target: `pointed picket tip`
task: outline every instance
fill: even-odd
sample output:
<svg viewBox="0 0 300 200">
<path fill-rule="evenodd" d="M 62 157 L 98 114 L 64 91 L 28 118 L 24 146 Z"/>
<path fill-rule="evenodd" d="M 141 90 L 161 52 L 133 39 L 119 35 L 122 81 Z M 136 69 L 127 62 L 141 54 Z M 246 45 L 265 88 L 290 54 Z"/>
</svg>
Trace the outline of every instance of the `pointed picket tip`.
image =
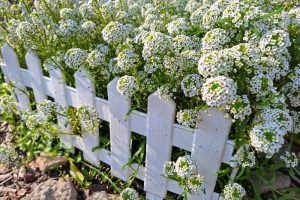
<svg viewBox="0 0 300 200">
<path fill-rule="evenodd" d="M 4 58 L 5 62 L 5 63 L 10 62 L 14 62 L 18 64 L 19 67 L 19 62 L 18 57 L 16 53 L 12 47 L 8 44 L 5 44 L 2 48 L 1 50 L 3 58 Z"/>
<path fill-rule="evenodd" d="M 39 58 L 35 53 L 31 52 L 27 52 L 25 58 L 28 66 L 33 65 L 37 66 L 41 66 L 41 62 Z"/>
<path fill-rule="evenodd" d="M 173 99 L 168 97 L 169 98 L 164 98 L 160 97 L 160 96 L 157 91 L 153 93 L 148 97 L 148 103 L 151 104 L 155 103 L 160 104 L 165 104 L 163 105 L 170 107 L 168 108 L 172 108 L 176 107 L 176 104 Z"/>
<path fill-rule="evenodd" d="M 116 88 L 118 81 L 120 78 L 119 77 L 115 77 L 112 81 L 110 81 L 107 87 L 107 89 L 113 91 L 118 90 Z"/>
<path fill-rule="evenodd" d="M 13 51 L 14 52 L 12 48 L 9 44 L 6 43 L 2 48 L 1 51 L 2 49 L 2 54 L 5 54 L 7 52 L 12 52 Z"/>
</svg>

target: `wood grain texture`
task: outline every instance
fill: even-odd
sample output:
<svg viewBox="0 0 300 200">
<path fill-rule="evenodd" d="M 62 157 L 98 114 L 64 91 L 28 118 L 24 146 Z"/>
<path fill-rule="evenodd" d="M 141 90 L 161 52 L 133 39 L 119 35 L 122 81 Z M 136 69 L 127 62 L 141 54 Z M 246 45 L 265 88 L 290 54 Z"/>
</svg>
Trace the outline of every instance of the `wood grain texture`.
<svg viewBox="0 0 300 200">
<path fill-rule="evenodd" d="M 90 76 L 87 71 L 83 69 L 79 69 L 74 75 L 77 92 L 77 97 L 79 105 L 86 105 L 91 107 L 94 108 L 96 107 L 94 99 L 95 95 L 95 88 L 93 80 Z M 84 159 L 93 164 L 97 166 L 100 164 L 99 159 L 95 153 L 93 152 L 93 148 L 99 146 L 99 129 L 97 124 L 96 127 L 95 131 L 91 131 L 87 130 L 84 124 L 85 123 L 82 123 L 81 128 L 83 133 L 82 140 L 83 144 L 81 150 L 83 151 Z"/>
<path fill-rule="evenodd" d="M 130 109 L 130 102 L 128 97 L 122 95 L 118 92 L 116 88 L 118 80 L 118 78 L 116 78 L 110 82 L 107 88 L 108 92 L 109 112 L 110 129 L 111 161 L 111 169 L 112 175 L 117 177 L 125 181 L 129 175 L 129 168 L 123 168 L 124 165 L 128 163 L 131 154 L 129 146 L 131 137 L 130 119 L 125 119 L 126 115 Z"/>
<path fill-rule="evenodd" d="M 194 196 L 190 195 L 188 199 L 195 200 L 210 200 L 212 199 L 217 179 L 217 172 L 220 168 L 223 152 L 225 148 L 226 140 L 227 140 L 232 122 L 231 119 L 225 119 L 225 114 L 213 108 L 210 108 L 206 111 L 201 111 L 201 120 L 198 129 L 195 130 L 194 140 L 193 145 L 191 157 L 196 163 L 198 172 L 204 177 L 204 182 L 205 194 L 203 193 Z"/>
<path fill-rule="evenodd" d="M 157 92 L 155 92 L 148 97 L 148 106 L 147 129 L 147 136 L 145 172 L 144 190 L 149 193 L 157 196 L 161 198 L 165 197 L 167 190 L 167 181 L 162 175 L 165 162 L 171 159 L 172 143 L 173 123 L 174 125 L 176 105 L 172 99 L 166 99 L 160 98 Z"/>
<path fill-rule="evenodd" d="M 34 96 L 37 103 L 39 103 L 45 100 L 47 100 L 47 95 L 44 88 L 43 78 L 43 74 L 41 66 L 41 62 L 39 58 L 33 53 L 32 52 L 28 52 L 25 57 L 27 66 L 28 66 L 28 70 L 31 76 L 32 81 L 31 83 L 31 87 L 33 90 Z"/>
</svg>

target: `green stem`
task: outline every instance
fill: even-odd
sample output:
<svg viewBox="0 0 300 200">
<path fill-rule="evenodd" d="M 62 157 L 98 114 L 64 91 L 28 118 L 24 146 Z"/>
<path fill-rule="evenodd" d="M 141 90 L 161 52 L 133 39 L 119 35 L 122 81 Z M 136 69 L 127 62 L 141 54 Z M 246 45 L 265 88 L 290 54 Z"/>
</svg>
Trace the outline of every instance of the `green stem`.
<svg viewBox="0 0 300 200">
<path fill-rule="evenodd" d="M 81 163 L 86 166 L 92 169 L 93 169 L 98 173 L 106 180 L 111 184 L 115 191 L 118 191 L 116 192 L 121 193 L 121 191 L 113 181 L 105 174 L 95 167 L 83 161 Z"/>
</svg>

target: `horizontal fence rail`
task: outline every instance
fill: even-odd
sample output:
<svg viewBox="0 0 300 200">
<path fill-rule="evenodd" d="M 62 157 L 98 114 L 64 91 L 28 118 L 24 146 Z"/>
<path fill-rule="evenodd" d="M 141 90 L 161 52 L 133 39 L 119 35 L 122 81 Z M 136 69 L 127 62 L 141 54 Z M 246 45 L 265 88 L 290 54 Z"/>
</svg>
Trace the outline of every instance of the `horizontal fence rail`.
<svg viewBox="0 0 300 200">
<path fill-rule="evenodd" d="M 174 123 L 176 106 L 172 99 L 161 99 L 155 92 L 148 97 L 148 113 L 133 111 L 127 120 L 123 119 L 130 108 L 130 101 L 126 96 L 122 96 L 116 89 L 117 77 L 108 84 L 108 101 L 95 96 L 95 89 L 93 81 L 85 70 L 78 70 L 75 74 L 76 88 L 67 86 L 61 71 L 52 67 L 49 72 L 50 77 L 43 76 L 40 59 L 34 54 L 29 52 L 26 56 L 27 69 L 20 68 L 17 55 L 9 45 L 5 45 L 2 49 L 2 55 L 6 63 L 0 66 L 7 82 L 13 82 L 17 89 L 15 93 L 15 99 L 18 103 L 21 110 L 30 109 L 30 100 L 22 91 L 26 91 L 26 87 L 32 88 L 36 102 L 40 102 L 51 97 L 62 106 L 78 107 L 83 104 L 94 107 L 98 113 L 100 119 L 110 123 L 110 133 L 111 147 L 110 151 L 103 149 L 91 150 L 99 144 L 99 132 L 87 133 L 82 137 L 70 134 L 59 135 L 61 142 L 67 147 L 75 147 L 83 151 L 84 159 L 96 166 L 102 162 L 111 166 L 111 171 L 113 175 L 125 181 L 137 168 L 138 170 L 137 178 L 143 181 L 147 199 L 156 200 L 163 199 L 168 191 L 178 194 L 184 192 L 175 181 L 167 181 L 161 176 L 164 162 L 170 160 L 173 146 L 190 152 L 197 165 L 198 172 L 205 177 L 204 182 L 206 193 L 195 196 L 190 196 L 189 199 L 196 200 L 200 199 L 213 200 L 221 199 L 220 195 L 214 192 L 217 178 L 216 173 L 222 162 L 235 167 L 231 161 L 234 148 L 234 142 L 228 138 L 232 120 L 224 118 L 224 113 L 210 107 L 207 112 L 202 112 L 202 120 L 198 129 L 191 129 Z M 134 163 L 130 168 L 122 168 L 128 161 L 131 155 L 129 147 L 132 131 L 146 137 L 146 163 L 144 167 Z M 70 132 L 69 128 L 64 126 L 66 118 L 58 116 L 58 125 L 66 132 Z"/>
</svg>

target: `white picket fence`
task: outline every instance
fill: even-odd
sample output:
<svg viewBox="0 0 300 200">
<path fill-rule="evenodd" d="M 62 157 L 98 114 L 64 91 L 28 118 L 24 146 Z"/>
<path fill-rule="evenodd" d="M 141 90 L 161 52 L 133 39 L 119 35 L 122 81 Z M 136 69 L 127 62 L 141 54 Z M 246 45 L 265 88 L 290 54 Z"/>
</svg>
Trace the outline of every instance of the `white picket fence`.
<svg viewBox="0 0 300 200">
<path fill-rule="evenodd" d="M 50 77 L 43 76 L 39 58 L 31 52 L 27 53 L 26 58 L 28 69 L 21 68 L 16 53 L 8 44 L 2 48 L 2 53 L 5 63 L 1 67 L 7 82 L 12 81 L 18 89 L 15 93 L 15 98 L 21 110 L 30 109 L 30 102 L 28 97 L 24 92 L 28 86 L 33 89 L 35 100 L 39 102 L 51 97 L 62 106 L 70 106 L 77 107 L 84 103 L 97 109 L 99 118 L 110 123 L 110 139 L 111 147 L 110 151 L 104 149 L 92 151 L 93 147 L 99 146 L 99 132 L 89 133 L 81 137 L 70 134 L 60 135 L 61 142 L 68 147 L 75 147 L 84 152 L 84 159 L 96 166 L 102 162 L 110 165 L 112 174 L 125 181 L 133 171 L 139 167 L 137 178 L 143 181 L 147 200 L 162 200 L 168 191 L 179 194 L 183 192 L 176 182 L 167 180 L 161 176 L 163 171 L 163 166 L 166 161 L 170 160 L 173 146 L 191 152 L 191 157 L 196 162 L 199 173 L 205 177 L 204 185 L 207 192 L 196 196 L 189 196 L 190 200 L 211 199 L 216 200 L 221 198 L 219 194 L 214 192 L 217 178 L 216 173 L 222 162 L 234 166 L 231 162 L 234 146 L 234 142 L 228 139 L 231 123 L 231 119 L 224 119 L 224 113 L 210 107 L 207 112 L 203 111 L 199 128 L 195 130 L 184 127 L 178 124 L 174 124 L 176 106 L 173 100 L 160 98 L 156 92 L 148 96 L 148 113 L 133 111 L 128 120 L 123 119 L 130 108 L 130 102 L 127 97 L 123 96 L 116 90 L 117 78 L 111 81 L 107 87 L 108 93 L 108 101 L 95 96 L 95 89 L 93 81 L 85 70 L 80 70 L 75 73 L 76 88 L 67 86 L 61 71 L 54 68 L 50 70 Z M 131 155 L 129 146 L 132 131 L 146 137 L 146 159 L 145 166 L 132 165 L 132 168 L 122 168 L 128 161 Z M 65 131 L 69 131 L 64 126 L 65 118 L 59 116 L 58 124 Z M 235 169 L 231 176 L 235 176 Z"/>
</svg>

